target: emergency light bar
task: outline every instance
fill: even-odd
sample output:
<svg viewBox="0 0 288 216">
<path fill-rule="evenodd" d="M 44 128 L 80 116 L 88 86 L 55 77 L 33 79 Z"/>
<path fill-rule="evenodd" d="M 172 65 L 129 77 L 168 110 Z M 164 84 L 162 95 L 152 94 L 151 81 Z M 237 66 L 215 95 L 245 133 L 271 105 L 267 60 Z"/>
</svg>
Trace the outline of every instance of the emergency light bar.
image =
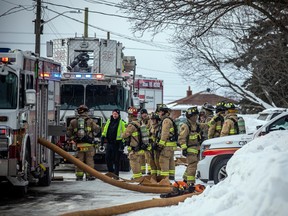
<svg viewBox="0 0 288 216">
<path fill-rule="evenodd" d="M 16 59 L 15 58 L 11 58 L 7 57 L 3 56 L 5 57 L 1 57 L 1 62 L 4 63 L 11 63 L 16 61 Z"/>
<path fill-rule="evenodd" d="M 39 77 L 46 79 L 55 80 L 60 80 L 61 77 L 60 72 L 43 72 L 39 74 Z"/>
<path fill-rule="evenodd" d="M 94 73 L 95 74 L 79 73 L 72 72 L 70 73 L 65 73 L 63 74 L 64 78 L 71 79 L 90 79 L 103 80 L 104 78 L 104 74 Z"/>
</svg>

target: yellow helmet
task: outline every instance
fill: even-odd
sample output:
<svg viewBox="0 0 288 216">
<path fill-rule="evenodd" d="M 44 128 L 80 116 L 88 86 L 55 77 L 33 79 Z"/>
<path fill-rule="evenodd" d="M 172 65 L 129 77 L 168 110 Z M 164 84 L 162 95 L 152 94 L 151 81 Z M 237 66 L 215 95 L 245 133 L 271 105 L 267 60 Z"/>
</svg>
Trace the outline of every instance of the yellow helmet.
<svg viewBox="0 0 288 216">
<path fill-rule="evenodd" d="M 196 107 L 191 107 L 186 110 L 186 117 L 189 118 L 194 115 L 198 115 L 199 113 L 199 111 L 197 107 L 195 106 Z"/>
</svg>

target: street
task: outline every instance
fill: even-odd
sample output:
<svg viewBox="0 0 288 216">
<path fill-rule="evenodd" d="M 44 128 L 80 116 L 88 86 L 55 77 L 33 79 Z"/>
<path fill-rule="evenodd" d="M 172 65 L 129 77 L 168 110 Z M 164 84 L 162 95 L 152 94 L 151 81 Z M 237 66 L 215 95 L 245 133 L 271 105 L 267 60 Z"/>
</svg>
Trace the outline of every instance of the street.
<svg viewBox="0 0 288 216">
<path fill-rule="evenodd" d="M 4 184 L 0 185 L 1 194 L 0 201 L 0 208 L 1 216 L 10 216 L 27 215 L 31 216 L 46 215 L 60 215 L 64 213 L 72 212 L 82 210 L 90 210 L 105 207 L 109 207 L 117 205 L 140 201 L 149 200 L 153 198 L 159 198 L 159 194 L 144 193 L 126 190 L 110 185 L 98 179 L 94 181 L 75 181 L 75 176 L 73 170 L 68 171 L 58 170 L 53 174 L 57 179 L 61 179 L 63 176 L 63 180 L 53 181 L 49 187 L 43 187 L 35 186 L 28 189 L 28 194 L 21 198 L 17 198 L 14 194 L 11 194 L 11 188 Z M 180 180 L 186 166 L 176 166 L 176 179 Z M 129 172 L 120 172 L 120 176 L 126 179 L 130 179 L 132 175 L 131 171 Z"/>
</svg>

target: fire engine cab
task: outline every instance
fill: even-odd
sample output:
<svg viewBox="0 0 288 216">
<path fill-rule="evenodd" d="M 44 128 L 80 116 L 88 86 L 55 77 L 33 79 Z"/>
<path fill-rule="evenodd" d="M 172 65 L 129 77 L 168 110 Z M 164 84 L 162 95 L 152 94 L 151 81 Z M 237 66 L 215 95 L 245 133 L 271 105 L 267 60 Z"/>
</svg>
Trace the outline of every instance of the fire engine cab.
<svg viewBox="0 0 288 216">
<path fill-rule="evenodd" d="M 36 183 L 40 185 L 46 186 L 50 185 L 54 165 L 53 162 L 53 152 L 37 143 L 38 136 L 39 137 L 55 142 L 57 138 L 57 134 L 53 135 L 53 127 L 57 127 L 59 123 L 61 64 L 55 62 L 49 59 L 36 56 L 31 52 L 17 50 L 12 52 L 10 49 L 0 49 L 0 141 L 0 182 L 9 181 L 14 186 L 26 194 L 28 183 Z"/>
<path fill-rule="evenodd" d="M 124 59 L 122 44 L 114 40 L 106 39 L 102 39 L 91 37 L 88 38 L 76 37 L 72 38 L 56 39 L 47 43 L 48 47 L 48 51 L 47 56 L 51 57 L 56 61 L 61 63 L 63 67 L 62 72 L 61 85 L 60 89 L 61 95 L 60 121 L 64 126 L 68 127 L 72 119 L 76 118 L 77 114 L 75 111 L 78 106 L 84 103 L 90 110 L 90 116 L 103 128 L 106 121 L 112 115 L 112 110 L 117 109 L 121 110 L 121 118 L 128 122 L 128 115 L 127 111 L 129 106 L 134 105 L 132 99 L 132 80 L 127 74 L 127 70 L 125 70 Z M 105 151 L 100 151 L 96 146 L 95 165 L 98 169 L 106 168 L 105 159 Z M 67 138 L 62 136 L 60 141 L 64 149 L 73 154 L 70 146 L 66 144 Z M 131 59 L 129 66 L 133 65 Z M 96 138 L 99 139 L 101 134 Z"/>
</svg>

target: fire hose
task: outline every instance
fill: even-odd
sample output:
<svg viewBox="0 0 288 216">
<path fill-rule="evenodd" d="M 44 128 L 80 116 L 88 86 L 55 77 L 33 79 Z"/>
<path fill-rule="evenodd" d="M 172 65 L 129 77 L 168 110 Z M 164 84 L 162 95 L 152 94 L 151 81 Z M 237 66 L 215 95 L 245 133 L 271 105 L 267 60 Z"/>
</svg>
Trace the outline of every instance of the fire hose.
<svg viewBox="0 0 288 216">
<path fill-rule="evenodd" d="M 59 147 L 42 138 L 38 138 L 38 143 L 48 148 L 61 156 L 78 167 L 82 170 L 99 179 L 106 183 L 110 184 L 114 186 L 129 190 L 134 191 L 149 193 L 167 193 L 172 192 L 173 188 L 173 187 L 168 186 L 164 187 L 163 186 L 159 187 L 151 186 L 145 186 L 133 184 L 131 184 L 113 179 L 101 173 L 82 162 Z"/>
<path fill-rule="evenodd" d="M 134 211 L 148 208 L 159 207 L 163 207 L 167 206 L 176 205 L 180 202 L 182 202 L 187 198 L 191 197 L 191 196 L 200 194 L 202 192 L 194 192 L 196 193 L 191 193 L 180 196 L 170 198 L 160 199 L 154 199 L 150 200 L 131 203 L 110 207 L 102 208 L 91 210 L 72 212 L 63 214 L 60 216 L 109 216 L 127 213 L 131 211 Z"/>
<path fill-rule="evenodd" d="M 192 193 L 186 194 L 179 196 L 162 199 L 155 199 L 137 202 L 131 203 L 110 207 L 96 209 L 92 210 L 72 212 L 63 214 L 62 216 L 107 216 L 127 213 L 133 211 L 155 207 L 163 207 L 167 206 L 176 205 L 180 202 L 182 202 L 187 198 L 196 195 L 200 194 L 202 192 L 196 192 Z M 144 186 L 126 183 L 115 180 L 101 173 L 90 167 L 76 158 L 57 146 L 53 144 L 42 138 L 39 138 L 38 141 L 40 144 L 50 149 L 61 156 L 91 175 L 107 183 L 124 189 L 141 192 L 154 193 L 167 193 L 172 192 L 173 188 L 171 187 L 166 187 Z"/>
</svg>

